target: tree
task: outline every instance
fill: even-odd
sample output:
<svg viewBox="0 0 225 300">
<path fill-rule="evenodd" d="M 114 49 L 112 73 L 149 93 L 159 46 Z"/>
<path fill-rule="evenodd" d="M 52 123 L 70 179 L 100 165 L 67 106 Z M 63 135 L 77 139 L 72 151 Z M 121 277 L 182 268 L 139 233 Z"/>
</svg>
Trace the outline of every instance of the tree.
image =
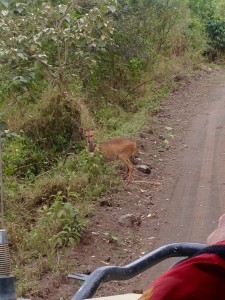
<svg viewBox="0 0 225 300">
<path fill-rule="evenodd" d="M 94 53 L 105 47 L 108 42 L 109 44 L 114 30 L 109 15 L 116 10 L 116 0 L 103 0 L 100 6 L 94 6 L 88 10 L 80 6 L 73 1 L 63 1 L 67 3 L 65 4 L 60 1 L 30 1 L 23 2 L 4 0 L 2 4 L 0 27 L 0 33 L 1 37 L 0 46 L 0 58 L 4 65 L 8 65 L 10 69 L 10 73 L 14 74 L 14 79 L 26 83 L 32 80 L 38 73 L 45 77 L 49 81 L 54 81 L 60 88 L 63 93 L 63 87 L 68 80 L 71 80 L 71 75 L 78 76 L 83 73 L 90 72 L 95 62 L 94 57 Z"/>
</svg>

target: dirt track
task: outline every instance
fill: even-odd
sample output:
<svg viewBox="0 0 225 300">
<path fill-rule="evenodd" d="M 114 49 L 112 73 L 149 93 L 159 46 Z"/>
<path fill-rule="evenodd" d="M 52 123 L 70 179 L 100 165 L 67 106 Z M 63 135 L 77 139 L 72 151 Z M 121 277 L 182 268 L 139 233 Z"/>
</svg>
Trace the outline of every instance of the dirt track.
<svg viewBox="0 0 225 300">
<path fill-rule="evenodd" d="M 194 110 L 184 122 L 188 121 L 184 129 L 184 135 L 181 141 L 184 147 L 173 153 L 176 158 L 172 163 L 171 158 L 164 170 L 165 185 L 162 192 L 161 199 L 166 200 L 165 214 L 161 217 L 164 221 L 164 225 L 160 227 L 157 241 L 154 246 L 157 247 L 166 243 L 187 241 L 205 243 L 208 235 L 215 228 L 219 216 L 225 212 L 225 85 L 224 76 L 221 77 L 216 73 L 207 80 L 193 86 L 194 90 L 187 93 L 186 99 L 194 104 Z M 153 278 L 167 268 L 170 264 L 170 262 L 153 267 Z M 181 147 L 180 142 L 177 147 Z"/>
<path fill-rule="evenodd" d="M 225 72 L 221 70 L 208 71 L 189 80 L 185 79 L 180 82 L 180 87 L 165 102 L 160 112 L 151 120 L 148 128 L 140 135 L 141 155 L 143 162 L 152 164 L 153 169 L 151 175 L 144 175 L 135 170 L 135 182 L 116 193 L 108 195 L 99 201 L 96 212 L 88 229 L 79 246 L 70 250 L 67 254 L 66 259 L 73 267 L 74 272 L 89 272 L 102 265 L 124 265 L 144 254 L 162 245 L 175 242 L 196 242 L 205 243 L 207 235 L 215 228 L 219 216 L 225 212 L 225 89 Z M 154 267 L 142 275 L 127 282 L 105 284 L 98 293 L 98 295 L 111 295 L 120 293 L 144 290 L 154 278 L 169 267 L 172 262 L 170 260 Z M 45 277 L 43 283 L 50 287 L 51 292 L 43 299 L 59 299 L 59 294 L 67 299 L 77 290 L 78 285 L 69 281 L 62 284 L 63 278 L 59 278 L 56 290 L 50 277 Z M 125 225 L 119 224 L 118 219 L 129 212 L 140 217 L 141 224 Z M 169 149 L 165 146 L 162 136 L 169 140 Z"/>
</svg>

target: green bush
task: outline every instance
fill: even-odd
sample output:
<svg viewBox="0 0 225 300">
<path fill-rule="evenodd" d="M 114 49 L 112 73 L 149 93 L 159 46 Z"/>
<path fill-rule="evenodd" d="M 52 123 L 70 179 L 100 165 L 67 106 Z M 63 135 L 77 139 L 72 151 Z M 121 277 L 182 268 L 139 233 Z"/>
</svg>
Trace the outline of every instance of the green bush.
<svg viewBox="0 0 225 300">
<path fill-rule="evenodd" d="M 209 57 L 212 60 L 216 59 L 218 56 L 225 53 L 225 26 L 224 1 L 218 0 L 211 0 L 207 1 L 201 0 L 189 0 L 189 4 L 191 9 L 193 13 L 199 17 L 203 24 L 208 37 L 207 46 L 206 44 L 205 52 Z"/>
<path fill-rule="evenodd" d="M 211 57 L 213 61 L 219 54 L 225 53 L 225 20 L 209 20 L 206 25 L 207 31 L 209 35 L 210 39 L 209 43 L 208 44 L 208 48 L 206 51 Z"/>
<path fill-rule="evenodd" d="M 29 180 L 33 180 L 37 175 L 46 170 L 55 163 L 56 159 L 53 155 L 52 157 L 49 152 L 44 151 L 37 147 L 31 140 L 22 134 L 15 137 L 11 137 L 10 139 L 5 139 L 3 142 L 3 151 L 4 173 L 7 176 L 13 176 L 13 175 L 19 179 Z"/>
<path fill-rule="evenodd" d="M 36 251 L 40 250 L 43 254 L 43 247 L 47 253 L 47 251 L 54 251 L 54 249 L 61 248 L 72 244 L 79 241 L 82 230 L 84 225 L 81 221 L 77 210 L 72 203 L 66 202 L 65 198 L 61 192 L 56 193 L 58 194 L 52 196 L 51 199 L 52 203 L 49 205 L 44 205 L 43 208 L 39 210 L 39 217 L 37 222 L 32 228 L 29 241 L 30 245 L 35 245 L 35 249 Z"/>
</svg>

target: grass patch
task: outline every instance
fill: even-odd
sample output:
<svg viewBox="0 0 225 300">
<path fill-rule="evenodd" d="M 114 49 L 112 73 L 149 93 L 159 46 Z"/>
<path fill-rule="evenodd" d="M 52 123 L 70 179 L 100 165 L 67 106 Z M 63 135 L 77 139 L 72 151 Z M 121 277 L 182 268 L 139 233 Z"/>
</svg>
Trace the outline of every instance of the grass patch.
<svg viewBox="0 0 225 300">
<path fill-rule="evenodd" d="M 110 165 L 99 155 L 92 156 L 88 151 L 84 150 L 77 155 L 68 157 L 64 165 L 61 160 L 48 172 L 41 173 L 31 181 L 22 181 L 20 177 L 7 176 L 6 189 L 6 220 L 13 262 L 13 273 L 16 276 L 18 288 L 17 294 L 24 297 L 29 290 L 29 286 L 34 291 L 39 288 L 38 282 L 43 274 L 50 271 L 54 271 L 52 265 L 56 271 L 58 267 L 56 252 L 60 255 L 64 248 L 79 242 L 82 231 L 88 221 L 87 217 L 93 206 L 93 201 L 102 195 L 113 186 L 117 185 L 118 182 L 115 169 Z M 7 147 L 8 150 L 13 148 Z M 13 141 L 8 141 L 9 144 Z"/>
</svg>

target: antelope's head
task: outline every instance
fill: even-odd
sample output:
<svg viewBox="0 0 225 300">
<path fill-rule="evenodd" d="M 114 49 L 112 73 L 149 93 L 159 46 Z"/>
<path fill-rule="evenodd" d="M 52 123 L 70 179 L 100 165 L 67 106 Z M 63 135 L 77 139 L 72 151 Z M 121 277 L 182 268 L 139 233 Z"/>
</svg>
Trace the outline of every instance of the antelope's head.
<svg viewBox="0 0 225 300">
<path fill-rule="evenodd" d="M 85 131 L 85 137 L 88 144 L 92 143 L 93 141 L 94 131 L 92 130 L 87 130 L 89 131 Z"/>
<path fill-rule="evenodd" d="M 84 130 L 83 128 L 79 128 L 79 130 L 80 134 L 81 134 L 85 137 L 87 144 L 88 149 L 90 152 L 94 152 L 95 148 L 94 141 L 93 143 L 94 130 L 90 129 L 92 130 Z"/>
</svg>

